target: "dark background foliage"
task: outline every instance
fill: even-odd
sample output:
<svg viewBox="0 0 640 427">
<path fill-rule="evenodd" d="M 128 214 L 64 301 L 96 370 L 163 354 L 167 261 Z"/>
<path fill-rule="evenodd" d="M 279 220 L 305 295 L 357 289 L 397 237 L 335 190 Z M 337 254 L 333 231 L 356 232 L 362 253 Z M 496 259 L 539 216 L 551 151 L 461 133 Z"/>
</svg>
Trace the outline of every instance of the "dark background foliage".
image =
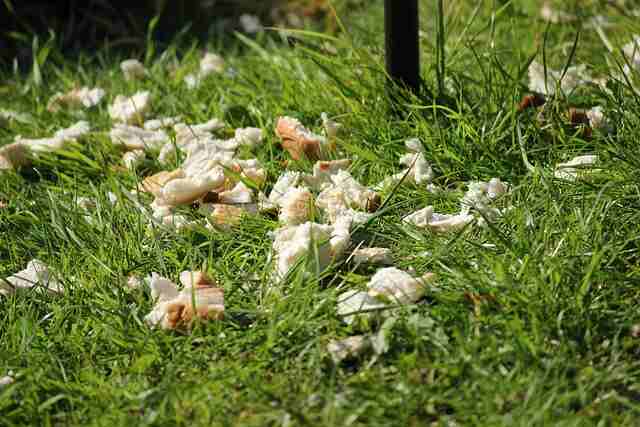
<svg viewBox="0 0 640 427">
<path fill-rule="evenodd" d="M 170 41 L 180 30 L 187 29 L 192 37 L 206 38 L 213 32 L 219 34 L 229 34 L 238 27 L 238 16 L 247 13 L 258 16 L 265 25 L 294 25 L 302 23 L 306 19 L 313 19 L 320 24 L 328 24 L 331 16 L 327 0 L 172 0 L 0 0 L 0 65 L 10 65 L 16 57 L 19 63 L 29 63 L 33 38 L 36 34 L 41 39 L 56 38 L 56 42 L 63 52 L 72 52 L 82 49 L 91 49 L 108 44 L 112 47 L 130 49 L 143 46 L 152 19 L 157 18 L 154 28 L 153 37 L 161 41 Z"/>
</svg>

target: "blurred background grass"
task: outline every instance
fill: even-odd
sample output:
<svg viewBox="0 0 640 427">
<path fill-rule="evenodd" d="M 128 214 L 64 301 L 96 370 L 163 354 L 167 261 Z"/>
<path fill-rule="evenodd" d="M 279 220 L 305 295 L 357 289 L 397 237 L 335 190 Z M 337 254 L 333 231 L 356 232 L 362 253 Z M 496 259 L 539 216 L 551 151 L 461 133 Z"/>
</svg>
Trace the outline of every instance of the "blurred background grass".
<svg viewBox="0 0 640 427">
<path fill-rule="evenodd" d="M 61 52 L 72 54 L 79 50 L 107 46 L 132 51 L 144 47 L 151 27 L 153 39 L 169 43 L 181 31 L 188 32 L 190 37 L 204 39 L 215 36 L 222 41 L 241 27 L 239 18 L 244 14 L 255 15 L 264 26 L 299 27 L 312 25 L 318 30 L 335 32 L 337 28 L 333 11 L 364 4 L 364 0 L 188 0 L 139 0 L 133 1 L 113 0 L 0 0 L 0 66 L 28 67 L 31 61 L 33 39 L 37 36 L 41 40 L 53 40 Z"/>
</svg>

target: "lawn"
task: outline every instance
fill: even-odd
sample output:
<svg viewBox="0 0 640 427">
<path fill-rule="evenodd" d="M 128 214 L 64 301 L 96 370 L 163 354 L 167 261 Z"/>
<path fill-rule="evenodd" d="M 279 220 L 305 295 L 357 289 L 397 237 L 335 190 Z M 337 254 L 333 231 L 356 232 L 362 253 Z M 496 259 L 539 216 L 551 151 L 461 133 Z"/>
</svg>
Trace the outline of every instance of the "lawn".
<svg viewBox="0 0 640 427">
<path fill-rule="evenodd" d="M 60 149 L 33 154 L 31 164 L 0 172 L 0 279 L 18 273 L 34 258 L 46 264 L 63 292 L 48 292 L 37 286 L 0 297 L 0 425 L 352 425 L 637 425 L 640 414 L 640 179 L 640 56 L 635 64 L 621 50 L 640 30 L 633 2 L 555 2 L 569 15 L 552 24 L 541 19 L 538 2 L 444 2 L 444 57 L 438 53 L 435 1 L 421 1 L 422 75 L 429 92 L 418 97 L 385 88 L 382 1 L 343 12 L 336 33 L 264 31 L 254 35 L 232 34 L 204 45 L 184 35 L 168 46 L 149 40 L 144 49 L 132 53 L 147 70 L 139 79 L 126 79 L 119 64 L 130 56 L 109 47 L 65 56 L 45 37 L 34 44 L 36 62 L 26 74 L 4 69 L 0 78 L 0 108 L 21 114 L 0 122 L 0 147 L 12 143 L 15 137 L 45 138 L 84 119 L 92 130 Z M 279 116 L 293 116 L 317 135 L 324 134 L 322 112 L 342 126 L 337 136 L 327 135 L 320 157 L 352 160 L 347 170 L 361 185 L 378 191 L 378 210 L 350 224 L 346 245 L 323 262 L 328 243 L 311 235 L 303 254 L 277 275 L 284 258 L 273 247 L 284 225 L 279 209 L 249 211 L 223 225 L 191 201 L 176 207 L 172 218 L 186 223 L 180 229 L 153 217 L 150 193 L 132 192 L 146 177 L 184 165 L 184 151 L 161 163 L 155 146 L 133 170 L 122 165 L 123 150 L 110 133 L 115 124 L 108 109 L 118 95 L 148 91 L 152 100 L 146 119 L 177 116 L 189 126 L 219 118 L 225 126 L 212 132 L 219 139 L 232 139 L 236 128 L 260 127 L 263 140 L 237 148 L 237 158 L 259 160 L 265 179 L 251 180 L 225 168 L 226 179 L 246 184 L 252 195 L 269 194 L 284 171 L 312 174 L 315 158 L 294 159 L 275 132 Z M 174 330 L 151 326 L 145 317 L 157 306 L 157 292 L 145 278 L 155 273 L 179 284 L 182 271 L 204 271 L 224 292 L 224 318 L 185 322 Z M 339 310 L 344 292 L 363 291 L 382 265 L 354 262 L 353 250 L 371 247 L 389 248 L 392 265 L 414 277 L 435 273 L 414 299 L 376 297 L 381 307 L 349 317 Z M 431 205 L 438 214 L 459 214 L 471 182 L 494 178 L 508 184 L 502 196 L 483 195 L 484 206 L 471 205 L 464 224 L 446 229 L 405 221 L 406 216 Z M 106 95 L 94 108 L 48 110 L 52 95 L 83 86 L 104 88 Z M 560 83 L 548 77 L 544 107 L 518 108 L 531 86 L 528 70 L 532 61 L 565 75 Z M 205 49 L 224 58 L 224 67 L 188 87 L 183 78 L 197 72 Z M 329 211 L 312 204 L 323 189 L 311 186 L 303 218 L 335 230 Z M 405 166 L 398 163 L 410 139 L 420 139 L 418 152 L 431 168 L 433 175 L 419 181 L 415 152 Z M 337 361 L 331 351 L 335 342 L 355 335 L 372 345 Z M 558 174 L 557 165 L 583 155 L 598 155 L 594 166 Z M 578 120 L 584 112 L 600 105 L 605 124 Z M 177 145 L 177 135 L 171 127 L 165 133 Z M 394 174 L 401 178 L 376 186 Z M 577 85 L 565 86 L 577 74 Z M 392 109 L 390 99 L 403 100 Z M 282 252 L 295 244 L 284 241 Z"/>
</svg>

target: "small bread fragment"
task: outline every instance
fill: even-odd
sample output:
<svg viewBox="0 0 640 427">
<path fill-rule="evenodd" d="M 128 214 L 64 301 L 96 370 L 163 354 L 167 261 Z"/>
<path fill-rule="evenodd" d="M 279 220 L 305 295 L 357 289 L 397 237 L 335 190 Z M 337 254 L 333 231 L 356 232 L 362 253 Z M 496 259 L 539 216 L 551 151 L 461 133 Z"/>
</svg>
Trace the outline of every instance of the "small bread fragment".
<svg viewBox="0 0 640 427">
<path fill-rule="evenodd" d="M 274 235 L 273 249 L 276 255 L 276 266 L 273 277 L 278 281 L 286 277 L 287 273 L 298 264 L 301 259 L 307 257 L 307 261 L 317 262 L 316 267 L 321 271 L 327 268 L 331 262 L 342 258 L 344 252 L 350 241 L 350 232 L 351 220 L 347 219 L 332 226 L 310 222 L 306 222 L 302 224 L 293 226 L 285 226 L 275 230 Z"/>
<path fill-rule="evenodd" d="M 145 159 L 145 154 L 144 150 L 136 149 L 135 150 L 129 151 L 124 153 L 122 159 L 124 164 L 127 169 L 131 170 L 135 170 L 138 164 L 139 164 Z"/>
<path fill-rule="evenodd" d="M 135 274 L 132 274 L 127 277 L 126 285 L 128 289 L 135 290 L 140 289 L 143 287 L 144 283 L 143 279 Z"/>
<path fill-rule="evenodd" d="M 313 133 L 303 126 L 301 122 L 297 119 L 285 116 L 278 119 L 275 132 L 277 136 L 281 139 L 281 144 L 285 150 L 287 150 L 294 160 L 300 160 L 304 158 L 311 160 L 320 160 L 323 156 L 322 151 L 327 148 L 327 143 L 326 139 Z"/>
<path fill-rule="evenodd" d="M 568 180 L 569 181 L 574 181 L 586 178 L 598 170 L 595 167 L 599 160 L 598 155 L 584 155 L 582 156 L 578 156 L 565 163 L 561 163 L 556 165 L 554 173 L 555 178 Z"/>
<path fill-rule="evenodd" d="M 14 122 L 29 123 L 33 122 L 32 116 L 26 113 L 17 112 L 12 110 L 6 110 L 0 109 L 0 127 L 4 127 L 9 125 Z"/>
<path fill-rule="evenodd" d="M 624 45 L 622 49 L 631 66 L 630 68 L 626 63 L 623 67 L 624 73 L 628 75 L 631 74 L 633 69 L 640 70 L 640 36 L 634 35 L 632 40 L 628 43 Z"/>
<path fill-rule="evenodd" d="M 335 223 L 340 217 L 349 217 L 356 223 L 362 223 L 368 221 L 371 217 L 370 213 L 376 211 L 380 205 L 381 199 L 378 193 L 364 186 L 354 179 L 348 171 L 339 168 L 334 174 L 329 175 L 330 184 L 324 184 L 322 192 L 318 196 L 316 200 L 316 206 L 324 211 L 327 215 L 330 222 Z"/>
<path fill-rule="evenodd" d="M 473 210 L 481 213 L 483 217 L 492 218 L 498 218 L 504 211 L 493 206 L 494 201 L 499 198 L 507 194 L 510 190 L 510 186 L 499 178 L 491 178 L 488 182 L 480 181 L 473 181 L 468 183 L 468 190 L 463 197 L 461 201 L 461 207 L 460 216 L 468 215 Z"/>
<path fill-rule="evenodd" d="M 224 292 L 222 289 L 213 287 L 200 287 L 189 291 L 183 290 L 178 297 L 167 304 L 166 311 L 166 316 L 161 326 L 165 329 L 191 328 L 195 319 L 199 318 L 203 320 L 220 320 L 224 318 Z M 192 304 L 192 299 L 195 299 L 196 305 Z"/>
<path fill-rule="evenodd" d="M 180 147 L 186 147 L 189 143 L 201 140 L 207 141 L 214 137 L 212 133 L 224 128 L 224 122 L 217 118 L 212 118 L 206 122 L 197 124 L 190 125 L 183 123 L 178 123 L 173 126 L 173 128 L 176 134 L 176 144 Z"/>
<path fill-rule="evenodd" d="M 407 153 L 402 155 L 399 160 L 399 164 L 408 167 L 400 172 L 387 177 L 372 188 L 376 190 L 388 190 L 401 183 L 413 183 L 417 185 L 425 185 L 430 192 L 434 188 L 432 181 L 434 177 L 434 173 L 432 168 L 425 156 L 425 150 L 422 141 L 418 138 L 411 138 L 405 141 L 405 146 L 407 149 Z"/>
<path fill-rule="evenodd" d="M 290 225 L 298 225 L 310 220 L 313 204 L 313 196 L 307 188 L 295 187 L 291 187 L 283 196 L 280 202 L 281 206 L 279 219 L 283 224 Z"/>
<path fill-rule="evenodd" d="M 48 266 L 36 258 L 28 262 L 25 269 L 8 277 L 4 280 L 0 279 L 0 296 L 10 294 L 20 290 L 29 289 L 37 287 L 42 288 L 51 293 L 63 293 L 63 287 L 53 276 Z"/>
<path fill-rule="evenodd" d="M 127 97 L 119 94 L 108 108 L 109 114 L 112 120 L 128 124 L 141 124 L 144 120 L 144 116 L 148 113 L 151 108 L 151 97 L 148 91 L 136 92 L 132 97 Z"/>
<path fill-rule="evenodd" d="M 28 166 L 30 163 L 29 151 L 26 145 L 19 142 L 15 142 L 10 144 L 0 147 L 0 170 L 7 170 L 16 169 L 19 167 Z"/>
<path fill-rule="evenodd" d="M 337 314 L 345 323 L 350 324 L 359 319 L 364 318 L 368 318 L 373 314 L 387 308 L 386 302 L 381 301 L 378 299 L 371 296 L 368 292 L 355 290 L 349 290 L 339 295 L 337 303 Z"/>
<path fill-rule="evenodd" d="M 302 178 L 301 172 L 287 171 L 279 176 L 270 193 L 268 197 L 268 204 L 275 206 L 280 206 L 282 202 L 284 196 L 290 188 L 298 186 Z"/>
<path fill-rule="evenodd" d="M 11 375 L 8 375 L 0 377 L 0 389 L 2 389 L 4 387 L 6 387 L 15 383 L 15 378 Z"/>
<path fill-rule="evenodd" d="M 352 259 L 353 263 L 357 265 L 362 264 L 369 264 L 390 265 L 394 263 L 391 256 L 391 250 L 387 248 L 371 247 L 369 248 L 361 248 L 353 251 L 352 255 Z"/>
<path fill-rule="evenodd" d="M 556 70 L 547 68 L 542 64 L 536 61 L 532 61 L 528 68 L 529 84 L 529 89 L 534 92 L 544 95 L 554 95 L 558 86 L 563 93 L 569 93 L 578 87 L 590 83 L 594 83 L 594 79 L 588 74 L 585 64 L 569 67 L 565 70 Z"/>
<path fill-rule="evenodd" d="M 171 171 L 162 171 L 158 173 L 148 177 L 143 180 L 141 190 L 151 193 L 155 196 L 159 195 L 162 188 L 166 184 L 170 181 L 176 179 L 184 177 L 184 173 L 182 169 L 178 169 Z"/>
<path fill-rule="evenodd" d="M 153 131 L 158 130 L 165 128 L 170 128 L 178 124 L 181 118 L 180 116 L 174 116 L 172 117 L 164 117 L 148 120 L 144 122 L 143 127 L 144 129 Z"/>
<path fill-rule="evenodd" d="M 220 192 L 218 195 L 218 199 L 219 203 L 228 204 L 243 204 L 252 203 L 253 196 L 252 192 L 243 182 L 239 181 L 231 190 Z"/>
<path fill-rule="evenodd" d="M 10 144 L 0 149 L 0 169 L 6 169 L 10 167 L 24 166 L 29 164 L 27 154 L 31 153 L 35 155 L 39 153 L 49 153 L 63 148 L 67 143 L 74 142 L 91 131 L 89 123 L 85 121 L 80 121 L 69 127 L 61 129 L 55 132 L 53 137 L 43 138 L 25 138 L 18 134 L 14 140 L 15 144 Z"/>
<path fill-rule="evenodd" d="M 101 88 L 93 88 L 83 87 L 74 89 L 66 93 L 57 93 L 51 97 L 47 105 L 47 110 L 50 112 L 57 112 L 63 109 L 68 109 L 89 108 L 98 104 L 107 93 Z"/>
<path fill-rule="evenodd" d="M 203 77 L 210 75 L 214 73 L 222 73 L 225 67 L 225 63 L 224 59 L 220 56 L 212 52 L 207 52 L 203 57 L 200 62 L 200 76 Z"/>
<path fill-rule="evenodd" d="M 152 289 L 152 294 L 158 298 L 158 302 L 150 313 L 145 317 L 145 321 L 152 327 L 159 327 L 169 330 L 173 329 L 190 330 L 197 318 L 201 320 L 220 320 L 224 318 L 224 290 L 216 286 L 215 282 L 202 271 L 186 271 L 181 273 L 180 278 L 185 288 L 178 292 L 175 284 L 167 279 L 158 276 L 152 277 L 150 285 Z"/>
<path fill-rule="evenodd" d="M 189 89 L 197 88 L 205 78 L 215 73 L 222 73 L 225 68 L 225 62 L 223 58 L 216 54 L 211 52 L 207 52 L 200 61 L 198 74 L 188 74 L 184 79 L 185 83 Z"/>
<path fill-rule="evenodd" d="M 221 204 L 213 204 L 213 212 L 211 213 L 211 217 L 214 224 L 223 227 L 227 227 L 237 225 L 240 221 L 242 217 L 246 210 L 240 207 L 231 205 Z"/>
<path fill-rule="evenodd" d="M 308 176 L 304 179 L 314 188 L 319 189 L 325 184 L 331 184 L 331 177 L 341 171 L 347 171 L 352 162 L 351 159 L 338 159 L 340 160 L 318 161 L 313 166 L 313 176 Z"/>
<path fill-rule="evenodd" d="M 429 164 L 421 151 L 417 153 L 407 153 L 400 158 L 399 163 L 409 168 L 408 178 L 410 179 L 418 185 L 429 184 L 433 180 L 434 174 L 430 164 Z"/>
<path fill-rule="evenodd" d="M 327 351 L 336 365 L 345 360 L 360 357 L 366 349 L 370 347 L 370 337 L 363 335 L 357 335 L 349 337 L 343 339 L 330 341 L 327 346 Z"/>
<path fill-rule="evenodd" d="M 419 228 L 428 228 L 435 232 L 447 232 L 459 230 L 468 224 L 473 221 L 474 217 L 467 213 L 463 213 L 452 215 L 435 213 L 432 206 L 428 206 L 405 217 L 403 221 Z"/>
<path fill-rule="evenodd" d="M 235 134 L 234 139 L 239 143 L 237 144 L 246 146 L 250 148 L 254 148 L 259 145 L 262 141 L 264 137 L 262 129 L 253 127 L 247 127 L 245 128 L 239 128 L 235 130 Z"/>
<path fill-rule="evenodd" d="M 589 121 L 589 125 L 594 129 L 606 128 L 608 124 L 607 120 L 605 116 L 604 111 L 602 106 L 596 106 L 585 112 Z"/>
<path fill-rule="evenodd" d="M 336 138 L 343 129 L 343 125 L 333 120 L 329 117 L 326 112 L 321 113 L 321 117 L 323 125 L 325 135 L 330 139 Z"/>
<path fill-rule="evenodd" d="M 180 273 L 179 279 L 181 283 L 184 287 L 184 289 L 190 288 L 194 288 L 211 287 L 217 284 L 205 273 L 201 271 L 184 271 Z"/>
<path fill-rule="evenodd" d="M 59 138 L 66 142 L 75 140 L 87 135 L 91 130 L 91 126 L 89 122 L 85 121 L 78 121 L 71 126 L 67 128 L 60 129 L 54 133 L 54 138 Z"/>
<path fill-rule="evenodd" d="M 417 278 L 406 272 L 393 267 L 379 269 L 367 285 L 368 293 L 371 297 L 387 300 L 393 303 L 404 304 L 408 304 L 416 302 L 424 296 L 426 291 L 426 284 L 432 281 L 435 277 L 434 273 L 429 273 Z"/>
<path fill-rule="evenodd" d="M 165 144 L 170 142 L 169 136 L 163 130 L 148 130 L 135 126 L 124 124 L 116 124 L 109 133 L 112 144 L 124 146 L 125 150 L 142 150 L 150 148 L 160 148 Z"/>
<path fill-rule="evenodd" d="M 130 81 L 134 80 L 143 79 L 146 75 L 146 70 L 143 64 L 139 60 L 135 59 L 129 59 L 121 62 L 120 67 L 125 77 L 125 80 Z"/>
<path fill-rule="evenodd" d="M 528 109 L 534 109 L 544 105 L 546 101 L 545 97 L 539 94 L 529 94 L 524 96 L 522 100 L 519 104 L 517 110 L 518 112 L 522 112 Z"/>
<path fill-rule="evenodd" d="M 192 203 L 200 198 L 212 190 L 220 186 L 224 181 L 224 176 L 222 173 L 216 182 L 208 179 L 179 178 L 171 180 L 164 185 L 160 191 L 158 198 L 160 203 L 170 206 L 175 206 Z"/>
<path fill-rule="evenodd" d="M 568 13 L 564 11 L 555 9 L 549 1 L 545 1 L 540 10 L 540 15 L 541 19 L 547 22 L 554 24 L 564 24 L 574 22 L 580 19 L 576 15 Z"/>
</svg>

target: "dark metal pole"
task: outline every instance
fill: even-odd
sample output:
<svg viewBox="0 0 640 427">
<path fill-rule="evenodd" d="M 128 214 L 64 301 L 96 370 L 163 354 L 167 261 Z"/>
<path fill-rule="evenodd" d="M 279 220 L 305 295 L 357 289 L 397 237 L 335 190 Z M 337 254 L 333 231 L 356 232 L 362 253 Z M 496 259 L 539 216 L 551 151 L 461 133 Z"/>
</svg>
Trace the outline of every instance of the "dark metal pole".
<svg viewBox="0 0 640 427">
<path fill-rule="evenodd" d="M 394 82 L 411 90 L 416 94 L 419 94 L 420 82 L 419 37 L 419 13 L 418 0 L 385 0 L 385 12 L 386 64 L 387 72 Z"/>
</svg>

